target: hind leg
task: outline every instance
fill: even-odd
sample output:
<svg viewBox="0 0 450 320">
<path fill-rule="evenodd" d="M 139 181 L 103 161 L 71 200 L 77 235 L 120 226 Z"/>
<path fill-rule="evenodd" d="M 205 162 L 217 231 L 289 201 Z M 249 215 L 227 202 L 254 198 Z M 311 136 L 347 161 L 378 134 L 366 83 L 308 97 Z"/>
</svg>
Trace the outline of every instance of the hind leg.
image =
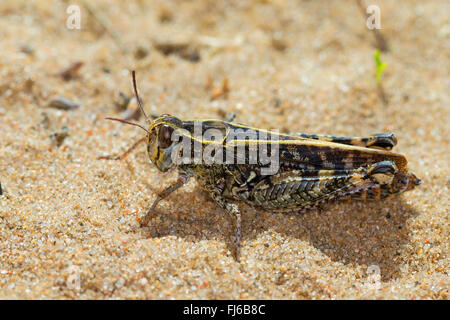
<svg viewBox="0 0 450 320">
<path fill-rule="evenodd" d="M 397 139 L 393 133 L 387 133 L 375 134 L 371 136 L 365 137 L 347 137 L 343 136 L 323 135 L 300 133 L 290 133 L 291 135 L 298 136 L 304 138 L 330 142 L 364 147 L 371 148 L 377 148 L 387 150 L 391 150 L 397 143 Z"/>
</svg>

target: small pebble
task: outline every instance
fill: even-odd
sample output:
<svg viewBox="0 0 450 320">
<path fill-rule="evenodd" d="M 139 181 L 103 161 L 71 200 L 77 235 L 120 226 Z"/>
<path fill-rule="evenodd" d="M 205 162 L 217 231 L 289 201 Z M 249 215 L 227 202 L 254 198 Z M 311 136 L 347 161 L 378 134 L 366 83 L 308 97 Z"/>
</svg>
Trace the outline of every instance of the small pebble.
<svg viewBox="0 0 450 320">
<path fill-rule="evenodd" d="M 48 106 L 51 108 L 55 108 L 56 109 L 69 111 L 70 110 L 74 110 L 78 108 L 79 108 L 79 104 L 62 97 L 56 97 L 56 98 L 50 101 Z"/>
</svg>

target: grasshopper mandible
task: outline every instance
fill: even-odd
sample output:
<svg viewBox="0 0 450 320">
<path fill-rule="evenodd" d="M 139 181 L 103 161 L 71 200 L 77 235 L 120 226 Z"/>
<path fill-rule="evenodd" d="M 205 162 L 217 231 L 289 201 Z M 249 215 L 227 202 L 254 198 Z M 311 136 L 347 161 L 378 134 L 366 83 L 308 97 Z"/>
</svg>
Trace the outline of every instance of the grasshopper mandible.
<svg viewBox="0 0 450 320">
<path fill-rule="evenodd" d="M 235 227 L 234 243 L 236 260 L 240 262 L 241 236 L 241 216 L 237 203 L 242 202 L 254 207 L 276 212 L 297 211 L 316 207 L 325 202 L 336 199 L 348 198 L 364 200 L 379 200 L 408 191 L 420 184 L 420 179 L 407 169 L 407 161 L 404 156 L 390 151 L 397 143 L 396 137 L 391 133 L 376 134 L 368 137 L 341 137 L 300 133 L 282 134 L 277 132 L 255 128 L 229 121 L 215 120 L 183 120 L 167 114 L 162 115 L 150 121 L 143 108 L 136 86 L 135 72 L 133 70 L 133 87 L 140 108 L 148 123 L 148 129 L 140 125 L 119 119 L 106 118 L 137 126 L 146 131 L 146 136 L 138 141 L 120 157 L 105 156 L 101 159 L 123 159 L 142 142 L 147 142 L 147 150 L 150 160 L 160 171 L 165 172 L 175 167 L 179 174 L 177 182 L 161 192 L 141 221 L 141 226 L 147 226 L 158 203 L 170 194 L 182 186 L 193 176 L 199 184 L 229 214 Z M 177 146 L 181 146 L 180 137 L 194 149 L 196 145 L 202 152 L 214 146 L 214 157 L 221 159 L 230 151 L 236 151 L 240 146 L 244 152 L 240 159 L 234 154 L 231 162 L 214 162 L 176 161 L 179 150 L 175 151 Z M 251 150 L 260 152 L 262 146 L 278 151 L 278 166 L 272 174 L 263 173 L 264 166 L 259 160 L 251 161 L 250 154 Z M 256 138 L 247 135 L 243 138 L 226 139 L 235 131 L 256 133 Z M 221 134 L 223 139 L 205 139 L 205 132 L 212 129 Z M 199 127 L 200 135 L 194 135 L 195 125 Z M 178 137 L 174 138 L 175 131 L 179 133 Z M 189 151 L 191 158 L 193 153 Z"/>
</svg>

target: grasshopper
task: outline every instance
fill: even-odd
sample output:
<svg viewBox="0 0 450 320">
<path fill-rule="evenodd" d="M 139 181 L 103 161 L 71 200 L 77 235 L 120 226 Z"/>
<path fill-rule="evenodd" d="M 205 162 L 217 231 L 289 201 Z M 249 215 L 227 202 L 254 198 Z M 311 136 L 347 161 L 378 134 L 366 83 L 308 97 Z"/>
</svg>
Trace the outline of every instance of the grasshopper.
<svg viewBox="0 0 450 320">
<path fill-rule="evenodd" d="M 365 137 L 344 137 L 299 133 L 285 134 L 251 127 L 230 121 L 214 120 L 182 120 L 166 113 L 150 121 L 143 108 L 137 91 L 135 75 L 133 70 L 133 87 L 140 108 L 148 123 L 148 129 L 138 124 L 115 118 L 106 118 L 141 127 L 147 133 L 120 157 L 105 156 L 101 159 L 123 159 L 141 143 L 146 142 L 148 155 L 152 163 L 163 173 L 176 167 L 179 173 L 177 182 L 161 192 L 141 221 L 141 226 L 147 226 L 158 203 L 170 194 L 181 187 L 191 178 L 195 178 L 201 188 L 207 191 L 211 196 L 230 216 L 234 225 L 235 235 L 233 239 L 236 260 L 240 262 L 241 240 L 241 215 L 237 203 L 245 203 L 250 206 L 274 212 L 301 211 L 319 206 L 328 201 L 339 199 L 380 200 L 411 190 L 421 182 L 415 174 L 408 171 L 406 158 L 400 154 L 389 151 L 398 143 L 393 133 L 383 133 Z M 197 144 L 202 152 L 213 146 L 216 154 L 224 155 L 241 147 L 247 152 L 238 160 L 235 155 L 230 163 L 180 162 L 173 156 L 181 141 L 173 138 L 174 132 L 182 132 L 178 135 L 191 146 Z M 249 156 L 251 150 L 260 150 L 261 145 L 278 151 L 278 166 L 275 172 L 268 174 L 263 173 L 264 165 L 257 161 L 252 162 Z M 231 133 L 239 130 L 244 133 L 251 130 L 256 133 L 256 138 L 234 139 L 230 141 L 226 139 Z M 211 128 L 222 134 L 222 139 L 205 139 L 205 132 Z M 201 135 L 194 135 L 195 125 L 199 126 Z"/>
</svg>

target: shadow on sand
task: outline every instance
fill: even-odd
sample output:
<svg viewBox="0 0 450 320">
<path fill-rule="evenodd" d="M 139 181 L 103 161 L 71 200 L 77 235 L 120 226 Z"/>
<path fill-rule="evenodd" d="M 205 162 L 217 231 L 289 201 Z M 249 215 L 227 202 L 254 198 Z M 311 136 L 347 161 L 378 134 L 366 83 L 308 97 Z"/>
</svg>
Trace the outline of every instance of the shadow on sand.
<svg viewBox="0 0 450 320">
<path fill-rule="evenodd" d="M 399 267 L 402 262 L 401 257 L 401 249 L 409 240 L 409 232 L 406 221 L 418 213 L 408 206 L 400 196 L 389 200 L 363 202 L 357 201 L 348 203 L 340 202 L 331 203 L 321 209 L 310 210 L 303 213 L 278 213 L 262 212 L 244 205 L 240 205 L 242 214 L 242 244 L 245 248 L 245 242 L 254 240 L 260 234 L 268 230 L 274 231 L 282 234 L 287 238 L 293 237 L 307 242 L 328 256 L 331 260 L 349 264 L 377 265 L 380 269 L 382 282 L 397 278 L 400 272 Z M 142 236 L 163 237 L 170 235 L 193 238 L 197 240 L 204 239 L 224 239 L 230 251 L 234 253 L 234 247 L 230 239 L 232 224 L 226 213 L 219 208 L 209 197 L 206 193 L 196 195 L 199 201 L 192 202 L 192 194 L 180 189 L 165 200 L 170 202 L 171 211 L 183 213 L 177 216 L 173 214 L 169 214 L 160 208 L 155 211 L 155 216 L 160 218 L 159 222 L 152 227 L 142 229 L 137 227 L 136 232 L 141 232 Z M 197 209 L 208 213 L 196 214 Z M 245 259 L 245 255 L 240 258 Z"/>
</svg>

